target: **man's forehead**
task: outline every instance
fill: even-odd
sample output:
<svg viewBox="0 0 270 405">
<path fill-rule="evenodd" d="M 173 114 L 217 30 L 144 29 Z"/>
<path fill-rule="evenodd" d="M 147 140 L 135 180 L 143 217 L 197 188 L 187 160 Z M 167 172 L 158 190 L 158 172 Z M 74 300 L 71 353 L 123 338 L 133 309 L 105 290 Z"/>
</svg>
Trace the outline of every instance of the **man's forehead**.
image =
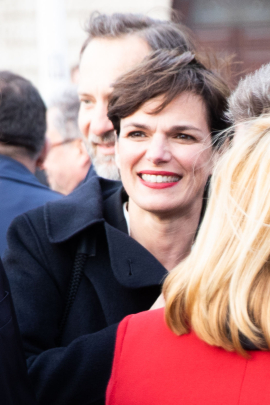
<svg viewBox="0 0 270 405">
<path fill-rule="evenodd" d="M 88 92 L 87 88 L 89 87 L 89 92 L 93 86 L 101 86 L 109 92 L 111 84 L 121 75 L 129 70 L 138 63 L 149 53 L 150 49 L 144 40 L 134 35 L 132 36 L 114 39 L 93 39 L 86 48 L 82 56 L 80 66 L 80 72 L 79 93 Z"/>
</svg>

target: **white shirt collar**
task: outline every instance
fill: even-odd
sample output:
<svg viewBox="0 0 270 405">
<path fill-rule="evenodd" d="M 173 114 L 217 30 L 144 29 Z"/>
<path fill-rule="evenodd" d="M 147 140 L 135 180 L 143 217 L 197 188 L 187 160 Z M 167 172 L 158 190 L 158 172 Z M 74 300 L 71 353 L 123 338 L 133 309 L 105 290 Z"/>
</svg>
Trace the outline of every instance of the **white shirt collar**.
<svg viewBox="0 0 270 405">
<path fill-rule="evenodd" d="M 127 223 L 128 233 L 130 236 L 130 219 L 128 209 L 127 211 L 128 202 L 125 202 L 123 205 L 123 211 L 126 222 Z"/>
</svg>

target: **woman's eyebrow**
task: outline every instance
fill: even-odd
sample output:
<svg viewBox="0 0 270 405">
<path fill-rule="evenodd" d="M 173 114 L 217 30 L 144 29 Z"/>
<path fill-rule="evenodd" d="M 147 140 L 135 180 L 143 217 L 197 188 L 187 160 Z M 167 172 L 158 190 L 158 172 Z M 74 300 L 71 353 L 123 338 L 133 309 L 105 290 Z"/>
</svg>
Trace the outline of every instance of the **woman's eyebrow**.
<svg viewBox="0 0 270 405">
<path fill-rule="evenodd" d="M 129 123 L 123 126 L 123 128 L 131 127 L 135 127 L 140 129 L 149 130 L 150 128 L 150 127 L 144 124 L 137 123 L 135 122 L 131 122 L 133 123 Z"/>
<path fill-rule="evenodd" d="M 200 133 L 202 132 L 200 128 L 190 125 L 175 125 L 167 129 L 166 133 L 169 134 L 177 132 L 189 131 L 191 130 Z M 149 126 L 141 123 L 131 122 L 132 123 L 128 123 L 122 127 L 123 129 L 126 128 L 131 127 L 144 130 L 149 130 L 152 128 Z"/>
<path fill-rule="evenodd" d="M 202 132 L 200 128 L 192 126 L 193 125 L 176 125 L 171 127 L 170 127 L 167 132 L 169 133 L 172 132 L 177 132 L 193 130 L 192 131 Z"/>
</svg>

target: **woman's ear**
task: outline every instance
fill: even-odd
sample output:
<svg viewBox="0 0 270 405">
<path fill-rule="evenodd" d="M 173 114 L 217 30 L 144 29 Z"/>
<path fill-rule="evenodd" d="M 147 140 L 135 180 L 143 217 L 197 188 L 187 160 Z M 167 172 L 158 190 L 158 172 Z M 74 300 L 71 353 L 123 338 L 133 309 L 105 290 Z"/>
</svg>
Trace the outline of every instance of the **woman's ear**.
<svg viewBox="0 0 270 405">
<path fill-rule="evenodd" d="M 115 162 L 119 170 L 121 169 L 120 164 L 119 147 L 119 140 L 117 135 L 115 131 Z"/>
</svg>

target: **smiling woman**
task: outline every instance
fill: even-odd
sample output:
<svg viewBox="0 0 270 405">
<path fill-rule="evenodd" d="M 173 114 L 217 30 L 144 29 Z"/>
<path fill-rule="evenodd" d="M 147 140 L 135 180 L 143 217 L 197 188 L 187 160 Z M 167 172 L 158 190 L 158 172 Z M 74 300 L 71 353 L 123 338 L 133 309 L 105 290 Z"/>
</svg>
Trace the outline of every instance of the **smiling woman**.
<svg viewBox="0 0 270 405">
<path fill-rule="evenodd" d="M 122 119 L 119 141 L 116 145 L 116 158 L 119 165 L 123 183 L 130 198 L 130 206 L 133 207 L 133 202 L 145 210 L 157 213 L 160 218 L 164 215 L 168 218 L 169 212 L 175 220 L 175 217 L 186 211 L 198 218 L 202 202 L 202 197 L 207 179 L 211 172 L 213 151 L 205 106 L 200 97 L 186 92 L 176 97 L 163 110 L 156 114 L 151 114 L 159 105 L 162 100 L 156 99 L 148 101 L 136 112 L 130 116 Z"/>
<path fill-rule="evenodd" d="M 200 64 L 191 53 L 183 54 L 178 50 L 157 52 L 120 79 L 112 90 L 109 114 L 118 133 L 116 145 L 116 159 L 120 169 L 123 183 L 109 180 L 95 175 L 67 197 L 17 218 L 9 231 L 9 249 L 5 257 L 5 265 L 8 272 L 29 365 L 29 374 L 35 386 L 40 404 L 60 405 L 87 404 L 103 405 L 105 390 L 109 378 L 118 323 L 127 315 L 148 310 L 159 296 L 164 276 L 190 252 L 203 210 L 203 198 L 208 177 L 212 171 L 214 153 L 220 138 L 220 133 L 227 125 L 223 118 L 227 105 L 228 88 L 218 76 Z M 114 128 L 110 120 L 108 136 L 114 135 Z"/>
<path fill-rule="evenodd" d="M 119 167 L 124 188 L 129 196 L 128 209 L 130 224 L 130 234 L 153 254 L 163 265 L 169 271 L 189 253 L 198 227 L 203 205 L 203 197 L 207 180 L 211 174 L 213 165 L 213 156 L 222 139 L 220 133 L 228 126 L 222 117 L 227 105 L 226 98 L 229 94 L 227 86 L 218 75 L 208 70 L 189 51 L 181 55 L 176 51 L 163 51 L 155 52 L 146 58 L 138 67 L 121 78 L 115 83 L 109 106 L 108 115 L 113 123 L 118 136 L 116 144 L 116 161 Z"/>
</svg>

